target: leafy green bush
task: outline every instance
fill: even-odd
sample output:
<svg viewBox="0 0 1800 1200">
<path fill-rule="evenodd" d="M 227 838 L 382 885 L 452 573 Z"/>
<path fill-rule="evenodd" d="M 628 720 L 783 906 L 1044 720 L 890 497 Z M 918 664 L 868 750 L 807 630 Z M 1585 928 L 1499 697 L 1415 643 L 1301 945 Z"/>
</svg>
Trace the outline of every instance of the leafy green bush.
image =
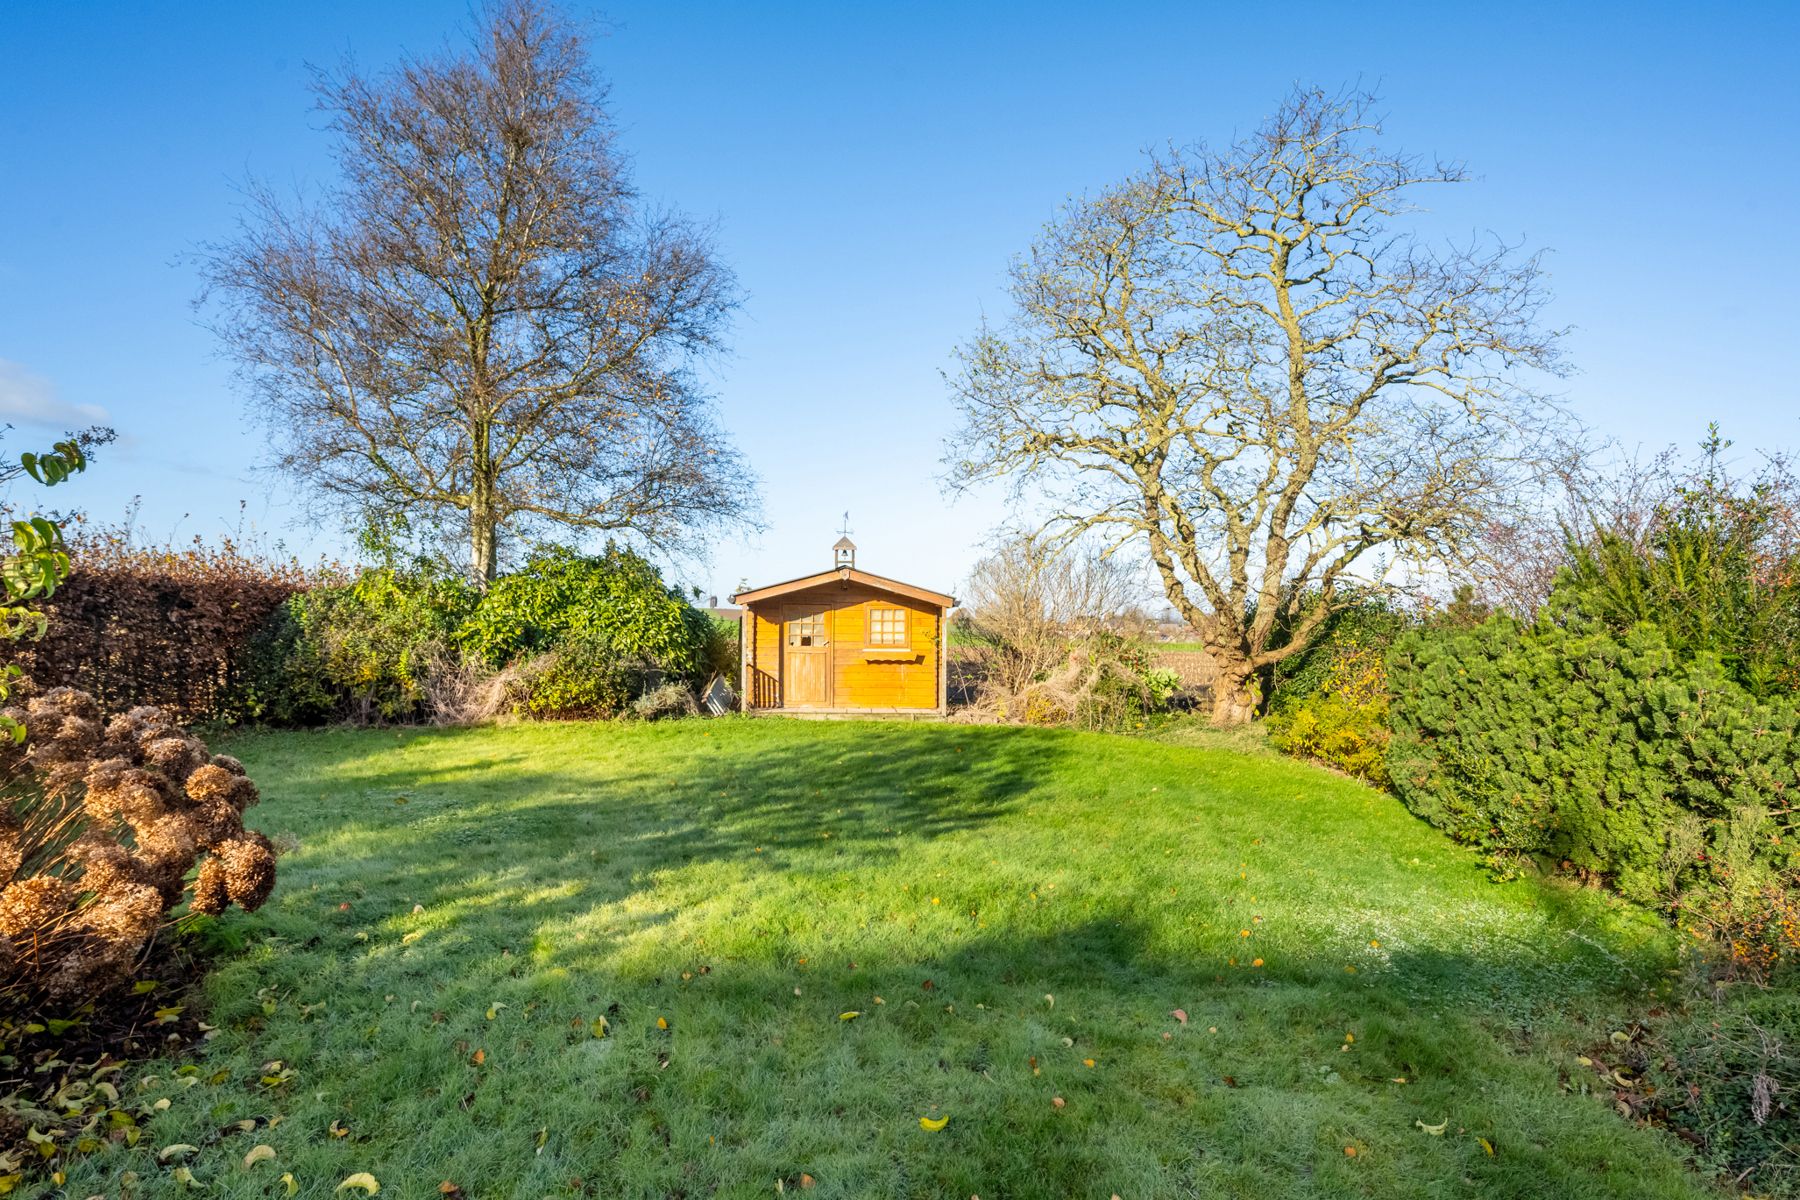
<svg viewBox="0 0 1800 1200">
<path fill-rule="evenodd" d="M 366 570 L 350 584 L 315 588 L 290 598 L 269 621 L 250 649 L 239 707 L 250 718 L 276 724 L 300 725 L 338 719 L 399 721 L 425 717 L 430 673 L 455 651 L 453 636 L 478 599 L 473 589 L 456 578 L 429 570 L 407 572 L 381 568 Z"/>
<path fill-rule="evenodd" d="M 1800 777 L 1800 706 L 1791 695 L 1759 700 L 1729 677 L 1718 656 L 1705 652 L 1683 662 L 1657 627 L 1641 623 L 1622 637 L 1572 603 L 1556 602 L 1530 627 L 1500 615 L 1468 630 L 1432 629 L 1404 637 L 1388 658 L 1392 734 L 1388 762 L 1394 789 L 1415 813 L 1489 853 L 1503 870 L 1530 858 L 1607 882 L 1630 898 L 1659 907 L 1729 948 L 1733 966 L 1764 974 L 1800 959 L 1800 930 L 1781 917 L 1800 893 L 1800 824 L 1792 803 Z"/>
<path fill-rule="evenodd" d="M 686 677 L 698 676 L 707 666 L 708 649 L 716 637 L 711 618 L 688 603 L 664 582 L 656 567 L 632 551 L 611 544 L 600 556 L 587 557 L 559 547 L 542 548 L 518 571 L 496 580 L 455 635 L 459 645 L 497 665 L 580 641 L 583 653 L 604 645 L 620 663 Z"/>
</svg>

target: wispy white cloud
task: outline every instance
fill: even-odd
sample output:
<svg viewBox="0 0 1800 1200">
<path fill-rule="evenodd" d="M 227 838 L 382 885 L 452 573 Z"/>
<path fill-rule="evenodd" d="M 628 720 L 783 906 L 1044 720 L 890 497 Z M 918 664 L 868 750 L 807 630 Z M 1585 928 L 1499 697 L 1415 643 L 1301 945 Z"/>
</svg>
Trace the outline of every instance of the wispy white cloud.
<svg viewBox="0 0 1800 1200">
<path fill-rule="evenodd" d="M 0 358 L 0 422 L 49 429 L 59 432 L 107 422 L 109 418 L 105 409 L 96 405 L 72 404 L 62 399 L 51 381 L 10 360 Z"/>
</svg>

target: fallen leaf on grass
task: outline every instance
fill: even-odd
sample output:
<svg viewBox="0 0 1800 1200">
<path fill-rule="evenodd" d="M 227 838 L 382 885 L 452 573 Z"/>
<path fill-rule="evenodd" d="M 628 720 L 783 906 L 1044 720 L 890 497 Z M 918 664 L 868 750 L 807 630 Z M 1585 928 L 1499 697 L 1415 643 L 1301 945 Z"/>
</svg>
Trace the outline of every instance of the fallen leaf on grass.
<svg viewBox="0 0 1800 1200">
<path fill-rule="evenodd" d="M 505 1009 L 509 1006 L 504 1003 L 496 1003 L 490 1005 L 485 1014 L 487 1020 L 492 1021 L 496 1019 L 500 1011 Z"/>
<path fill-rule="evenodd" d="M 609 1028 L 609 1024 L 607 1020 L 603 1015 L 595 1018 L 591 1025 L 591 1031 L 594 1038 L 605 1038 L 608 1034 Z"/>
<path fill-rule="evenodd" d="M 380 1190 L 380 1185 L 373 1175 L 367 1172 L 359 1172 L 349 1176 L 338 1185 L 335 1191 L 341 1192 L 351 1188 L 358 1188 L 370 1195 L 377 1194 Z"/>
<path fill-rule="evenodd" d="M 922 1129 L 935 1132 L 945 1128 L 950 1117 L 947 1115 L 933 1119 L 922 1115 L 919 1119 L 919 1124 Z"/>
<path fill-rule="evenodd" d="M 285 1190 L 285 1195 L 292 1197 L 298 1192 L 298 1184 L 294 1177 L 291 1173 L 284 1173 L 279 1179 Z"/>
<path fill-rule="evenodd" d="M 1060 1110 L 1066 1106 L 1066 1101 L 1060 1096 L 1055 1096 L 1052 1100 L 1053 1107 Z"/>
<path fill-rule="evenodd" d="M 246 1153 L 243 1160 L 243 1166 L 247 1169 L 254 1167 L 258 1162 L 271 1161 L 276 1157 L 276 1153 L 272 1147 L 266 1144 L 259 1144 Z"/>
<path fill-rule="evenodd" d="M 481 1048 L 477 1048 L 471 1056 L 470 1061 L 473 1065 L 479 1066 L 485 1064 L 485 1050 Z"/>
<path fill-rule="evenodd" d="M 656 1027 L 660 1030 L 666 1031 L 669 1027 L 669 1023 L 665 1017 L 659 1016 L 656 1021 Z"/>
<path fill-rule="evenodd" d="M 1478 1137 L 1478 1142 L 1481 1146 L 1486 1154 L 1491 1157 L 1495 1156 L 1496 1151 L 1492 1143 L 1485 1138 Z"/>
<path fill-rule="evenodd" d="M 349 1133 L 349 1129 L 339 1120 L 334 1119 L 328 1127 L 328 1132 L 331 1137 L 339 1139 L 346 1137 Z"/>
<path fill-rule="evenodd" d="M 1181 1025 L 1185 1026 L 1188 1021 L 1188 1015 L 1184 1009 L 1177 1008 L 1170 1013 Z"/>
<path fill-rule="evenodd" d="M 816 1183 L 815 1178 L 806 1173 L 802 1173 L 800 1177 L 800 1185 L 802 1189 L 810 1189 L 814 1187 Z"/>
<path fill-rule="evenodd" d="M 1415 1125 L 1421 1130 L 1432 1136 L 1442 1136 L 1446 1131 L 1448 1122 L 1447 1118 L 1434 1125 L 1427 1125 L 1421 1120 L 1416 1120 Z"/>
<path fill-rule="evenodd" d="M 158 1153 L 158 1159 L 165 1162 L 174 1157 L 190 1155 L 198 1152 L 198 1146 L 182 1143 L 177 1143 L 163 1147 Z"/>
<path fill-rule="evenodd" d="M 459 1186 L 450 1180 L 444 1180 L 438 1187 L 439 1194 L 451 1200 L 465 1200 L 465 1194 Z"/>
<path fill-rule="evenodd" d="M 840 1021 L 849 1021 L 860 1017 L 862 1013 L 856 1010 L 851 1010 L 840 1013 L 839 1018 Z"/>
</svg>

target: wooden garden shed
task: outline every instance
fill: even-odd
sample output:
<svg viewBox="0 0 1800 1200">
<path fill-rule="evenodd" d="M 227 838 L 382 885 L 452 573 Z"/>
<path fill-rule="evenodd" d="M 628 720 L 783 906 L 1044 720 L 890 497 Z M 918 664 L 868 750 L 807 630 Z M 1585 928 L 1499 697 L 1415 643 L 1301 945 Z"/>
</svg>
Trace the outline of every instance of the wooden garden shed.
<svg viewBox="0 0 1800 1200">
<path fill-rule="evenodd" d="M 731 598 L 741 607 L 742 691 L 746 710 L 823 715 L 945 713 L 947 620 L 956 603 L 954 596 L 864 572 L 855 566 L 855 546 L 845 537 L 833 547 L 834 565 L 830 570 L 740 592 Z"/>
</svg>

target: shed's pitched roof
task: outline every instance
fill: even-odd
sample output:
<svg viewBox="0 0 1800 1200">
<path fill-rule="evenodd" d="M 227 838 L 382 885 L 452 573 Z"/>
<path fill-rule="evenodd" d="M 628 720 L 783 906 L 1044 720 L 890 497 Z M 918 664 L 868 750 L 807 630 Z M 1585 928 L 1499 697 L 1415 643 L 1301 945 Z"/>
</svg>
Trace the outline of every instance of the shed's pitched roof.
<svg viewBox="0 0 1800 1200">
<path fill-rule="evenodd" d="M 738 604 L 748 604 L 841 580 L 858 583 L 945 608 L 955 607 L 957 602 L 954 596 L 897 581 L 852 568 L 848 569 L 838 568 L 737 593 L 730 598 Z"/>
</svg>

